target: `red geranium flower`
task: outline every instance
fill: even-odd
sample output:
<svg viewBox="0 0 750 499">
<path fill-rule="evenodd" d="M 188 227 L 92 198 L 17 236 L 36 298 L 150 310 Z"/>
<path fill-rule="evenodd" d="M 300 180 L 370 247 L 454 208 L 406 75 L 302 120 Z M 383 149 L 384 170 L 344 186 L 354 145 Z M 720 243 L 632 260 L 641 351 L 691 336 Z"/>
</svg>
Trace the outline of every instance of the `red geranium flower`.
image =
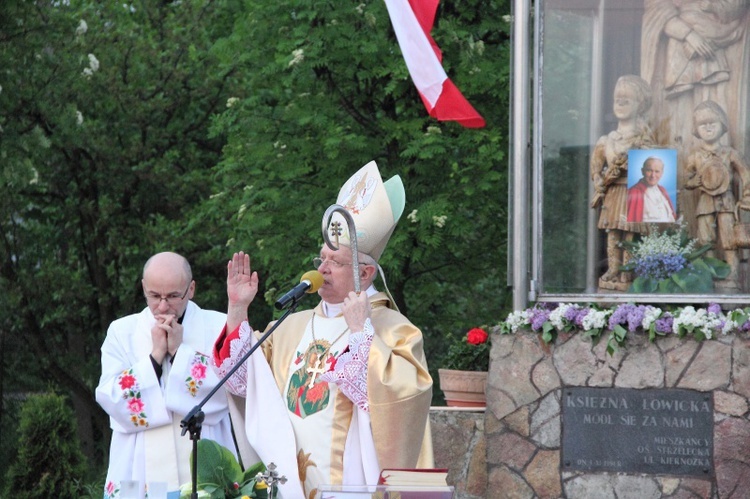
<svg viewBox="0 0 750 499">
<path fill-rule="evenodd" d="M 474 345 L 478 345 L 486 342 L 488 338 L 488 333 L 480 328 L 473 328 L 468 331 L 467 336 L 467 343 Z"/>
</svg>

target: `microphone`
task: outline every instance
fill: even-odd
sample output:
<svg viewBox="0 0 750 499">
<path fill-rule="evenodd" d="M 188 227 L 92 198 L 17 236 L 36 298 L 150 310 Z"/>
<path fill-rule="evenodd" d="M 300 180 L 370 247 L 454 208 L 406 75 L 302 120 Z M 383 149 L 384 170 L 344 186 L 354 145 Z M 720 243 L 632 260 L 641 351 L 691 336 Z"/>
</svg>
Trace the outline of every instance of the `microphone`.
<svg viewBox="0 0 750 499">
<path fill-rule="evenodd" d="M 305 293 L 315 293 L 322 286 L 324 279 L 321 273 L 316 270 L 312 270 L 305 273 L 300 279 L 300 283 L 285 294 L 275 302 L 275 308 L 281 310 L 296 302 L 303 297 Z"/>
</svg>

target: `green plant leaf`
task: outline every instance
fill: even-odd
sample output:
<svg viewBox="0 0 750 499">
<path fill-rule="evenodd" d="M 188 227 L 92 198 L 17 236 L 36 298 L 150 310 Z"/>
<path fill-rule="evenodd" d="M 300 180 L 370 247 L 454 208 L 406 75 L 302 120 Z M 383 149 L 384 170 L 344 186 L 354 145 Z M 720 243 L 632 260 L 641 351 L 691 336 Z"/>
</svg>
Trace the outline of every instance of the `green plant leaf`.
<svg viewBox="0 0 750 499">
<path fill-rule="evenodd" d="M 692 262 L 700 257 L 712 248 L 712 244 L 706 244 L 697 249 L 692 252 L 686 257 L 689 262 Z"/>
<path fill-rule="evenodd" d="M 198 442 L 198 461 L 197 480 L 199 488 L 205 490 L 213 495 L 213 491 L 211 491 L 209 485 L 213 488 L 217 483 L 223 495 L 224 488 L 231 486 L 234 482 L 239 483 L 242 481 L 243 473 L 234 455 L 226 448 L 214 441 L 209 439 L 203 439 Z M 192 467 L 192 454 L 191 452 L 191 469 Z"/>
<path fill-rule="evenodd" d="M 682 292 L 680 287 L 677 282 L 676 282 L 671 278 L 667 279 L 664 279 L 658 282 L 658 292 L 665 294 L 674 293 L 678 293 Z"/>
<path fill-rule="evenodd" d="M 266 467 L 263 462 L 258 462 L 251 466 L 246 469 L 243 474 L 243 482 L 250 480 L 255 478 L 258 473 L 262 473 L 266 471 Z"/>
<path fill-rule="evenodd" d="M 616 340 L 619 345 L 622 345 L 624 341 L 627 334 L 627 330 L 621 324 L 616 324 L 612 331 L 612 337 Z"/>
<path fill-rule="evenodd" d="M 721 260 L 711 257 L 707 257 L 702 259 L 705 263 L 711 272 L 713 277 L 717 279 L 725 279 L 731 272 L 731 266 L 727 263 Z"/>
<path fill-rule="evenodd" d="M 672 279 L 680 287 L 678 292 L 691 293 L 710 293 L 713 289 L 712 274 L 705 264 L 700 260 L 693 262 L 694 268 L 687 267 L 672 275 Z"/>
<path fill-rule="evenodd" d="M 656 291 L 658 287 L 659 282 L 656 280 L 648 276 L 637 276 L 634 280 L 630 288 L 630 292 L 639 293 L 652 293 Z"/>
</svg>

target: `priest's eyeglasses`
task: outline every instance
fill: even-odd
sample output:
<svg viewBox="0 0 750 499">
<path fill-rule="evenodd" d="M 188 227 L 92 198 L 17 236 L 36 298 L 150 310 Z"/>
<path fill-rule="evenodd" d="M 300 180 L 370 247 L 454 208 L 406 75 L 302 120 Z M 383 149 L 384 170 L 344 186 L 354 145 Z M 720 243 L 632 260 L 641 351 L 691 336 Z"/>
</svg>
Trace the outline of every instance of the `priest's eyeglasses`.
<svg viewBox="0 0 750 499">
<path fill-rule="evenodd" d="M 175 305 L 179 303 L 184 300 L 190 288 L 190 282 L 182 296 L 178 293 L 171 293 L 165 296 L 160 295 L 155 293 L 143 293 L 148 303 L 155 304 L 160 304 L 162 300 L 167 302 L 168 305 Z"/>
<path fill-rule="evenodd" d="M 316 256 L 313 260 L 313 264 L 315 268 L 318 268 L 325 263 L 334 268 L 340 268 L 344 266 L 349 266 L 353 264 L 351 262 L 345 263 L 340 262 L 332 259 L 324 259 Z M 364 263 L 359 262 L 361 266 Z"/>
</svg>

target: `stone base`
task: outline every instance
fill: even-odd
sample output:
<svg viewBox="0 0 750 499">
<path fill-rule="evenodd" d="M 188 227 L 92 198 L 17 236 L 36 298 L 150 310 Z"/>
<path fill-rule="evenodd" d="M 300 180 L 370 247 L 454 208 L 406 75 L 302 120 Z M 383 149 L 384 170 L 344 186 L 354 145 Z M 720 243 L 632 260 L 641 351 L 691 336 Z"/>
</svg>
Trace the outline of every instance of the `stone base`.
<svg viewBox="0 0 750 499">
<path fill-rule="evenodd" d="M 747 497 L 750 489 L 750 463 L 747 458 L 750 441 L 750 340 L 746 335 L 721 334 L 710 340 L 698 341 L 689 336 L 681 338 L 676 335 L 660 336 L 652 343 L 645 334 L 627 334 L 627 344 L 610 355 L 606 341 L 594 342 L 580 331 L 559 334 L 553 344 L 542 346 L 538 333 L 520 331 L 515 334 L 500 334 L 499 328 L 492 331 L 492 358 L 487 387 L 488 400 L 485 421 L 487 445 L 488 491 L 502 491 L 502 497 L 553 497 L 580 498 L 623 497 L 678 498 L 695 497 L 705 499 Z M 709 467 L 682 469 L 687 463 L 666 460 L 687 457 L 690 445 L 674 444 L 651 454 L 663 466 L 674 466 L 674 473 L 617 472 L 615 464 L 609 471 L 585 470 L 568 471 L 563 461 L 564 393 L 571 387 L 650 390 L 655 389 L 677 389 L 698 392 L 713 400 L 712 429 L 713 443 L 708 456 Z M 611 423 L 620 427 L 618 431 L 628 431 L 622 425 L 632 426 L 630 422 L 620 419 Z M 681 408 L 670 412 L 676 417 L 686 417 L 693 425 L 691 413 L 681 414 Z M 651 421 L 665 428 L 672 427 L 662 419 L 666 412 Z M 632 423 L 633 432 L 646 424 L 641 420 Z M 632 460 L 642 456 L 631 451 L 625 458 Z"/>
<path fill-rule="evenodd" d="M 613 291 L 623 291 L 623 292 L 628 290 L 631 284 L 630 282 L 606 281 L 599 279 L 599 289 L 604 291 L 608 290 Z"/>
</svg>

